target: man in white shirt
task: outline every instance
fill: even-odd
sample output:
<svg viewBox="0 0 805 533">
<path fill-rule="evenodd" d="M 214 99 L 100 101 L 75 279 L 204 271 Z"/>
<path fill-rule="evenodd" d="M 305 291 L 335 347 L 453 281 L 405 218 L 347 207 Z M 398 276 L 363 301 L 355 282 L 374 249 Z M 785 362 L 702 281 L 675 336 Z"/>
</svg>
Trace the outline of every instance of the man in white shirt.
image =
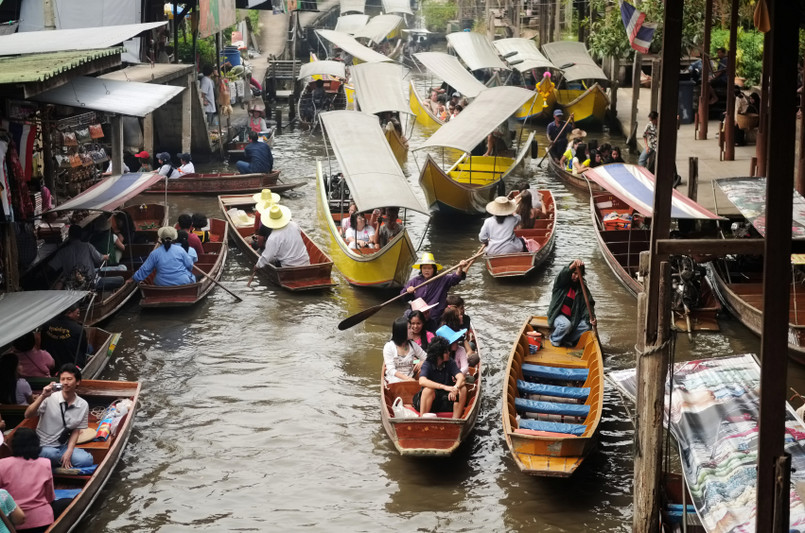
<svg viewBox="0 0 805 533">
<path fill-rule="evenodd" d="M 180 176 L 179 170 L 172 166 L 170 153 L 165 152 L 157 153 L 156 157 L 158 162 L 157 170 L 159 174 L 167 177 L 170 179 L 179 178 Z"/>
<path fill-rule="evenodd" d="M 102 175 L 103 176 L 108 176 L 112 175 L 113 163 L 110 161 L 108 166 L 106 170 Z M 122 173 L 126 173 L 130 172 L 130 168 L 127 166 L 125 162 L 123 162 L 122 165 Z"/>
<path fill-rule="evenodd" d="M 181 177 L 188 174 L 195 174 L 195 169 L 191 157 L 190 153 L 178 153 L 177 156 L 181 163 L 180 167 L 177 169 Z"/>
<path fill-rule="evenodd" d="M 199 81 L 199 91 L 202 97 L 202 102 L 204 110 L 207 116 L 207 121 L 209 125 L 213 125 L 216 112 L 215 96 L 214 91 L 214 83 L 211 77 L 210 77 L 214 70 L 211 65 L 205 65 L 202 70 L 203 75 Z"/>
<path fill-rule="evenodd" d="M 268 209 L 260 211 L 261 223 L 272 230 L 265 243 L 265 248 L 256 265 L 256 269 L 262 268 L 270 264 L 281 267 L 298 266 L 306 266 L 310 264 L 309 256 L 301 234 L 301 230 L 295 222 L 291 221 L 291 212 L 289 208 L 274 203 Z"/>
</svg>

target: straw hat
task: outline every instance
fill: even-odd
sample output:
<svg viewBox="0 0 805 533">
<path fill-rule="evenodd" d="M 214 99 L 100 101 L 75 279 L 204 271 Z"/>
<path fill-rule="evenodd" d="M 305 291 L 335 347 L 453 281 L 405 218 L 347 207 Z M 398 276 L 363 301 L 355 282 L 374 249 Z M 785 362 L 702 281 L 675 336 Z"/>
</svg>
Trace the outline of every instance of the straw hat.
<svg viewBox="0 0 805 533">
<path fill-rule="evenodd" d="M 253 106 L 249 108 L 249 112 L 252 113 L 259 113 L 263 116 L 265 116 L 265 109 L 261 107 L 257 106 Z"/>
<path fill-rule="evenodd" d="M 96 429 L 88 428 L 83 428 L 80 432 L 77 440 L 77 444 L 84 444 L 90 442 L 94 440 L 97 434 Z"/>
<path fill-rule="evenodd" d="M 422 256 L 420 261 L 412 266 L 413 269 L 421 269 L 421 265 L 434 265 L 437 271 L 441 270 L 444 267 L 440 264 L 436 263 L 435 259 L 432 253 L 428 252 L 423 252 Z"/>
<path fill-rule="evenodd" d="M 513 214 L 516 210 L 516 203 L 504 196 L 499 196 L 486 205 L 486 211 L 492 215 L 501 216 L 505 216 Z"/>
<path fill-rule="evenodd" d="M 178 236 L 177 230 L 171 226 L 166 226 L 158 229 L 158 237 L 160 240 L 168 238 L 173 241 L 177 240 Z"/>
<path fill-rule="evenodd" d="M 262 189 L 262 191 L 253 195 L 252 198 L 256 204 L 255 208 L 258 210 L 264 210 L 268 209 L 271 205 L 279 203 L 281 197 L 276 193 L 272 193 L 270 189 Z"/>
<path fill-rule="evenodd" d="M 578 128 L 576 128 L 572 130 L 568 139 L 570 141 L 577 138 L 579 139 L 583 139 L 587 135 L 586 131 L 582 130 Z"/>
<path fill-rule="evenodd" d="M 423 298 L 417 298 L 410 303 L 411 309 L 413 311 L 418 311 L 425 312 L 436 306 L 436 304 L 429 305 Z"/>
<path fill-rule="evenodd" d="M 284 227 L 291 221 L 291 210 L 287 207 L 276 204 L 272 204 L 268 209 L 259 210 L 261 217 L 261 223 L 267 227 L 273 229 L 279 229 Z"/>
</svg>

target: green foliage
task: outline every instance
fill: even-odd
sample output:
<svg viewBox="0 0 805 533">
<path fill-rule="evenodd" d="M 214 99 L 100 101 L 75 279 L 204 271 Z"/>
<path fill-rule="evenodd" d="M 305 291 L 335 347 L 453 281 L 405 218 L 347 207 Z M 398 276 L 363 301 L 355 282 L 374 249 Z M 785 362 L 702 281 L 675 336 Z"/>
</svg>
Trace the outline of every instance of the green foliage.
<svg viewBox="0 0 805 533">
<path fill-rule="evenodd" d="M 454 0 L 443 1 L 439 0 L 425 0 L 423 3 L 423 12 L 425 20 L 426 28 L 431 31 L 438 32 L 442 32 L 446 31 L 448 21 L 455 19 L 457 12 L 457 6 Z"/>
<path fill-rule="evenodd" d="M 256 36 L 260 36 L 261 29 L 259 23 L 259 10 L 247 10 L 247 18 L 248 18 L 252 33 Z"/>
<path fill-rule="evenodd" d="M 197 48 L 200 58 L 200 65 L 208 64 L 216 65 L 215 50 L 215 39 L 211 36 L 203 39 L 198 39 L 197 44 Z M 194 64 L 192 39 L 188 39 L 186 42 L 182 40 L 179 41 L 179 48 L 178 52 L 181 62 L 187 64 Z"/>
<path fill-rule="evenodd" d="M 756 30 L 749 30 L 739 27 L 737 33 L 736 64 L 736 76 L 746 78 L 746 85 L 757 85 L 760 81 L 762 71 L 763 49 L 764 35 Z M 715 57 L 717 49 L 721 47 L 729 50 L 729 29 L 719 29 L 712 30 L 711 37 L 711 55 Z"/>
<path fill-rule="evenodd" d="M 589 33 L 588 46 L 592 56 L 601 59 L 608 57 L 615 57 L 622 58 L 627 56 L 631 49 L 620 15 L 620 11 L 617 5 L 613 6 L 605 0 L 590 0 L 591 10 L 598 14 L 589 25 Z"/>
</svg>

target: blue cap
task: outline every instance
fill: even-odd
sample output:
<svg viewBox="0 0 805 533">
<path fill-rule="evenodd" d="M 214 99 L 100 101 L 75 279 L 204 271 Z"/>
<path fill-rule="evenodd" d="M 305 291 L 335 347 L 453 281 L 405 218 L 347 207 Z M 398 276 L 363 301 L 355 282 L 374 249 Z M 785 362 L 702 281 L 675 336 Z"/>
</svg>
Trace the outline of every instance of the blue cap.
<svg viewBox="0 0 805 533">
<path fill-rule="evenodd" d="M 451 344 L 457 341 L 467 332 L 466 328 L 461 330 L 457 332 L 453 330 L 448 325 L 443 325 L 435 332 L 437 336 L 444 338 Z"/>
<path fill-rule="evenodd" d="M 553 112 L 553 116 L 563 116 L 563 112 L 561 109 L 557 109 Z"/>
</svg>

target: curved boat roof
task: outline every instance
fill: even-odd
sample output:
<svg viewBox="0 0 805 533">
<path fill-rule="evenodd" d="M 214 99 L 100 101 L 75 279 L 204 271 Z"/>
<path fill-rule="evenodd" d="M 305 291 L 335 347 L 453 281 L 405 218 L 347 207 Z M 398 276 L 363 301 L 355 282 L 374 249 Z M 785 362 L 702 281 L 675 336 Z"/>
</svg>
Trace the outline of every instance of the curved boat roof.
<svg viewBox="0 0 805 533">
<path fill-rule="evenodd" d="M 334 30 L 335 31 L 351 35 L 362 28 L 368 23 L 369 19 L 368 15 L 358 13 L 356 14 L 343 15 L 338 18 Z"/>
<path fill-rule="evenodd" d="M 493 41 L 493 45 L 508 64 L 522 73 L 535 68 L 556 68 L 539 50 L 535 42 L 531 39 L 519 38 L 507 38 Z"/>
<path fill-rule="evenodd" d="M 481 92 L 471 105 L 466 108 L 457 116 L 442 126 L 416 150 L 432 147 L 446 147 L 453 148 L 466 152 L 470 152 L 494 130 L 511 116 L 526 102 L 533 96 L 533 92 L 519 87 L 507 86 L 501 86 L 487 89 Z"/>
<path fill-rule="evenodd" d="M 316 32 L 323 38 L 327 40 L 336 46 L 342 49 L 354 57 L 366 62 L 375 62 L 392 61 L 391 59 L 363 45 L 357 41 L 350 35 L 332 30 L 322 29 L 317 29 Z"/>
<path fill-rule="evenodd" d="M 25 291 L 0 294 L 0 316 L 3 316 L 3 327 L 0 333 L 0 347 L 8 345 L 21 336 L 44 324 L 84 298 L 89 293 L 85 291 L 65 290 L 42 290 L 40 291 Z"/>
<path fill-rule="evenodd" d="M 301 65 L 298 77 L 298 79 L 303 79 L 314 75 L 327 76 L 332 76 L 343 79 L 346 77 L 344 62 L 329 60 L 321 60 L 319 61 L 313 61 Z"/>
<path fill-rule="evenodd" d="M 477 97 L 479 93 L 487 88 L 484 84 L 475 78 L 459 61 L 456 57 L 442 52 L 421 52 L 414 55 L 422 64 L 436 76 L 440 78 L 458 91 L 463 95 L 472 98 Z"/>
<path fill-rule="evenodd" d="M 340 13 L 343 14 L 351 12 L 364 13 L 365 9 L 365 0 L 340 0 Z"/>
<path fill-rule="evenodd" d="M 457 32 L 446 35 L 447 40 L 471 71 L 486 68 L 496 68 L 509 70 L 509 68 L 500 58 L 496 50 L 492 45 L 489 39 L 483 34 L 472 32 Z"/>
<path fill-rule="evenodd" d="M 372 43 L 380 43 L 390 34 L 400 27 L 402 23 L 402 17 L 392 14 L 380 15 L 371 18 L 365 26 L 354 33 L 354 38 L 366 38 Z"/>
<path fill-rule="evenodd" d="M 412 114 L 402 89 L 403 84 L 402 80 L 404 69 L 401 65 L 385 62 L 383 63 L 364 63 L 351 67 L 351 79 L 354 84 L 358 103 L 362 112 L 373 114 L 388 111 Z"/>
<path fill-rule="evenodd" d="M 559 41 L 545 44 L 541 47 L 547 57 L 563 74 L 566 80 L 573 81 L 582 79 L 597 80 L 606 80 L 608 79 L 604 72 L 594 61 L 590 55 L 584 43 L 572 41 Z"/>
<path fill-rule="evenodd" d="M 339 164 L 359 211 L 367 211 L 382 207 L 397 206 L 426 214 L 430 211 L 415 195 L 392 151 L 379 124 L 377 117 L 360 112 L 343 110 L 326 112 L 319 115 Z"/>
<path fill-rule="evenodd" d="M 413 15 L 410 5 L 410 0 L 382 0 L 383 11 L 386 13 L 402 13 L 406 14 Z"/>
</svg>

